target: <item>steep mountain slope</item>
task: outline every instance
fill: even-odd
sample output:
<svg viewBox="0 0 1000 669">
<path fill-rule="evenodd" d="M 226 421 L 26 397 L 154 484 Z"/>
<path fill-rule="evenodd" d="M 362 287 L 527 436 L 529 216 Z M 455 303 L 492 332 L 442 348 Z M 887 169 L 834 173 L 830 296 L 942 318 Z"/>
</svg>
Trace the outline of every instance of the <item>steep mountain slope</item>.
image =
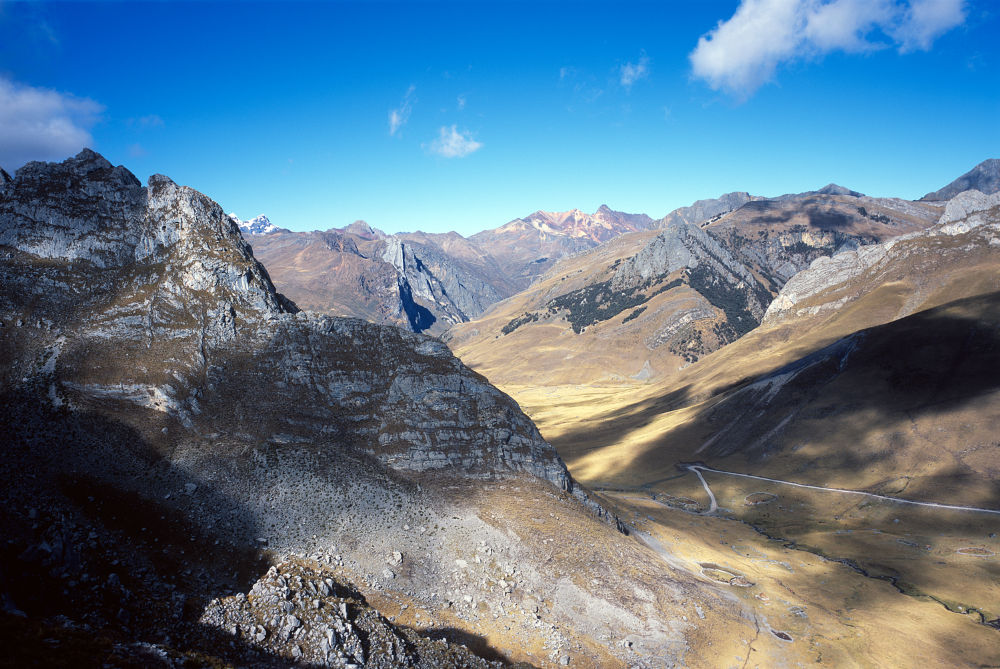
<svg viewBox="0 0 1000 669">
<path fill-rule="evenodd" d="M 788 279 L 818 257 L 921 229 L 937 218 L 940 206 L 846 194 L 839 189 L 831 193 L 814 192 L 775 199 L 751 199 L 734 211 L 696 223 L 675 222 L 658 234 L 647 232 L 622 236 L 590 251 L 562 261 L 526 291 L 494 307 L 476 321 L 454 327 L 446 336 L 450 345 L 464 361 L 516 395 L 520 379 L 532 378 L 530 385 L 628 382 L 629 377 L 642 381 L 656 376 L 661 380 L 753 329 L 761 320 L 770 301 Z"/>
<path fill-rule="evenodd" d="M 360 220 L 342 229 L 332 229 L 325 232 L 293 233 L 278 229 L 262 235 L 244 226 L 246 236 L 282 291 L 305 308 L 334 315 L 351 316 L 438 335 L 454 325 L 477 317 L 493 304 L 523 289 L 557 257 L 596 245 L 623 232 L 650 227 L 654 222 L 646 216 L 617 213 L 604 206 L 591 216 L 578 211 L 553 214 L 543 212 L 467 239 L 456 233 L 435 234 L 419 232 L 387 235 Z M 515 227 L 522 231 L 513 236 Z"/>
<path fill-rule="evenodd" d="M 357 317 L 372 322 L 393 325 L 417 332 L 440 333 L 452 325 L 476 316 L 511 289 L 493 260 L 456 234 L 435 236 L 417 234 L 388 236 L 359 222 L 343 229 L 309 233 L 289 232 L 248 237 L 256 256 L 268 267 L 281 289 L 304 308 L 333 315 Z"/>
<path fill-rule="evenodd" d="M 703 546 L 700 558 L 766 580 L 757 563 L 780 559 L 797 572 L 810 555 L 843 564 L 843 572 L 827 572 L 814 604 L 848 612 L 854 628 L 879 630 L 889 623 L 885 618 L 861 623 L 857 616 L 897 607 L 915 622 L 906 639 L 924 644 L 921 657 L 956 666 L 988 664 L 995 656 L 999 612 L 995 557 L 1000 553 L 1000 489 L 997 484 L 1000 347 L 1000 196 L 967 191 L 950 201 L 938 225 L 819 260 L 788 282 L 757 329 L 684 370 L 668 382 L 635 387 L 562 389 L 520 394 L 521 403 L 568 462 L 572 474 L 616 499 L 623 518 L 634 512 L 652 520 L 645 530 L 657 536 L 674 536 L 693 526 L 696 537 L 729 532 L 736 554 Z M 858 596 L 859 581 L 890 583 L 897 593 L 869 606 Z M 779 556 L 739 528 L 746 525 L 797 550 Z M 858 663 L 915 666 L 913 659 L 885 660 L 896 650 L 890 644 Z M 691 510 L 707 512 L 714 520 L 693 519 Z M 946 640 L 961 637 L 961 649 Z"/>
<path fill-rule="evenodd" d="M 0 585 L 4 627 L 30 640 L 23 647 L 43 658 L 113 657 L 112 663 L 281 666 L 299 660 L 326 666 L 486 666 L 490 661 L 523 660 L 538 666 L 715 665 L 741 652 L 761 628 L 745 602 L 671 558 L 619 533 L 604 511 L 571 481 L 563 462 L 512 400 L 465 367 L 434 339 L 360 321 L 303 313 L 278 293 L 232 222 L 212 200 L 157 174 L 145 188 L 127 171 L 88 151 L 61 164 L 30 163 L 0 187 L 0 413 L 5 428 Z M 777 643 L 766 652 L 771 662 L 785 662 L 791 652 Z"/>
<path fill-rule="evenodd" d="M 976 190 L 986 194 L 991 194 L 1000 190 L 1000 159 L 989 159 L 980 163 L 968 172 L 941 189 L 926 195 L 921 199 L 927 201 L 943 201 L 951 199 L 960 193 L 969 190 Z"/>
<path fill-rule="evenodd" d="M 705 200 L 675 211 L 658 222 L 643 214 L 630 214 L 614 211 L 603 204 L 593 215 L 574 210 L 559 213 L 539 212 L 467 239 L 456 233 L 402 233 L 387 235 L 362 221 L 324 232 L 296 233 L 236 220 L 259 258 L 268 268 L 281 290 L 306 309 L 399 326 L 413 331 L 441 334 L 453 325 L 479 317 L 488 307 L 526 288 L 559 258 L 590 249 L 622 234 L 665 226 L 668 221 L 683 221 L 698 224 L 734 209 L 753 198 L 744 193 L 729 193 L 716 200 Z"/>
</svg>

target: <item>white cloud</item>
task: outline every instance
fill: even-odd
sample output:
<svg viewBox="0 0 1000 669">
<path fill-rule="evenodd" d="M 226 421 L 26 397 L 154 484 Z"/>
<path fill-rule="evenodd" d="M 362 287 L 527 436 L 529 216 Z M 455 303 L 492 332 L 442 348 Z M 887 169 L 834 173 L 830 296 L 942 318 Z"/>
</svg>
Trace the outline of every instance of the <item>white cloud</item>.
<svg viewBox="0 0 1000 669">
<path fill-rule="evenodd" d="M 467 99 L 465 95 L 459 95 L 457 98 L 457 107 L 459 111 L 464 110 L 467 103 Z"/>
<path fill-rule="evenodd" d="M 858 52 L 878 48 L 877 44 L 870 42 L 866 37 L 876 26 L 885 25 L 891 21 L 893 8 L 891 0 L 837 0 L 826 4 L 818 4 L 806 13 L 803 34 L 804 39 L 820 52 L 839 50 Z"/>
<path fill-rule="evenodd" d="M 430 151 L 447 158 L 458 158 L 466 156 L 480 149 L 484 145 L 473 139 L 467 131 L 458 131 L 456 124 L 449 127 L 441 127 L 438 138 L 433 141 L 430 146 Z"/>
<path fill-rule="evenodd" d="M 0 166 L 12 170 L 31 160 L 50 160 L 63 159 L 94 143 L 90 130 L 105 107 L 90 99 L 78 97 L 48 89 L 33 87 L 17 83 L 0 75 Z"/>
<path fill-rule="evenodd" d="M 391 136 L 395 136 L 402 126 L 408 122 L 412 109 L 412 98 L 415 91 L 415 85 L 410 85 L 405 94 L 399 107 L 390 111 L 389 116 L 389 130 Z"/>
<path fill-rule="evenodd" d="M 640 58 L 638 63 L 627 63 L 620 68 L 620 84 L 628 90 L 637 81 L 644 78 L 648 75 L 648 67 L 649 59 L 644 53 Z"/>
<path fill-rule="evenodd" d="M 746 98 L 772 78 L 778 65 L 789 61 L 817 58 L 832 51 L 859 52 L 885 48 L 887 39 L 903 53 L 917 49 L 929 49 L 935 39 L 963 22 L 965 17 L 965 0 L 743 0 L 734 15 L 700 38 L 690 57 L 694 75 L 707 81 L 713 89 L 723 90 L 739 98 Z"/>
<path fill-rule="evenodd" d="M 892 32 L 892 36 L 900 43 L 900 51 L 905 52 L 916 50 L 929 50 L 934 40 L 941 35 L 965 22 L 965 3 L 961 0 L 911 0 L 910 6 L 898 28 Z"/>
</svg>

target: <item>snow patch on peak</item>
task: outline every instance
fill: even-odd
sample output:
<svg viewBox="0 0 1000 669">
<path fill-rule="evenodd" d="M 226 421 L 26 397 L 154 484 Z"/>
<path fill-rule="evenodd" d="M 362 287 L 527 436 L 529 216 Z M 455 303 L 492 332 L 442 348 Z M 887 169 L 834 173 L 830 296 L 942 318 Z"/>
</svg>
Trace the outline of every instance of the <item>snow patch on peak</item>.
<svg viewBox="0 0 1000 669">
<path fill-rule="evenodd" d="M 229 213 L 228 216 L 238 226 L 242 232 L 252 235 L 262 235 L 284 230 L 272 224 L 266 215 L 261 214 L 251 219 L 245 221 L 240 219 L 235 213 Z"/>
</svg>

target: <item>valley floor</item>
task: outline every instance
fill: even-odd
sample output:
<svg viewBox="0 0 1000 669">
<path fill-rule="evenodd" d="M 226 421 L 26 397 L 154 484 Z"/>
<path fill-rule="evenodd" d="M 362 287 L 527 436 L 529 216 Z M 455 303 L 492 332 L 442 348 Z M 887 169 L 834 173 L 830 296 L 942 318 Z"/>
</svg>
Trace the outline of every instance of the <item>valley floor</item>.
<svg viewBox="0 0 1000 669">
<path fill-rule="evenodd" d="M 631 526 L 636 535 L 672 565 L 701 575 L 707 582 L 723 584 L 755 613 L 757 630 L 751 639 L 728 639 L 733 630 L 713 630 L 716 641 L 734 650 L 719 666 L 772 667 L 793 656 L 799 663 L 832 666 L 927 667 L 1000 665 L 1000 527 L 995 510 L 955 504 L 946 499 L 908 504 L 906 476 L 874 493 L 744 475 L 662 457 L 650 459 L 658 434 L 679 429 L 698 406 L 661 412 L 653 395 L 643 402 L 640 384 L 623 393 L 622 388 L 594 386 L 507 388 L 563 456 L 575 478 L 599 493 L 603 502 Z"/>
</svg>

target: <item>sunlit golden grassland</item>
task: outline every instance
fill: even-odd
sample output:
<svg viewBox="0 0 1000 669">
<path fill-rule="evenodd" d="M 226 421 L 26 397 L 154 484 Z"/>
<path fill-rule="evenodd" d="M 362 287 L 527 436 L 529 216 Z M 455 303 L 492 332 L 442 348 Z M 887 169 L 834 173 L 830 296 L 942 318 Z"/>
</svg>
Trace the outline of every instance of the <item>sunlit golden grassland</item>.
<svg viewBox="0 0 1000 669">
<path fill-rule="evenodd" d="M 519 402 L 563 457 L 576 479 L 604 493 L 621 515 L 691 571 L 716 582 L 728 573 L 754 585 L 731 585 L 734 595 L 754 608 L 766 632 L 751 644 L 749 666 L 769 666 L 766 649 L 776 643 L 802 648 L 801 660 L 836 666 L 991 666 L 1000 664 L 1000 631 L 988 624 L 1000 615 L 1000 515 L 907 505 L 871 497 L 805 488 L 703 472 L 720 506 L 716 514 L 704 515 L 710 501 L 699 479 L 682 464 L 701 461 L 717 469 L 812 485 L 943 504 L 1000 510 L 1000 302 L 996 250 L 975 245 L 968 235 L 917 241 L 901 261 L 890 262 L 798 305 L 800 313 L 769 323 L 690 366 L 649 381 L 609 378 L 584 384 L 536 384 L 529 375 L 501 374 L 501 387 Z M 790 642 L 772 632 L 786 632 Z"/>
</svg>

